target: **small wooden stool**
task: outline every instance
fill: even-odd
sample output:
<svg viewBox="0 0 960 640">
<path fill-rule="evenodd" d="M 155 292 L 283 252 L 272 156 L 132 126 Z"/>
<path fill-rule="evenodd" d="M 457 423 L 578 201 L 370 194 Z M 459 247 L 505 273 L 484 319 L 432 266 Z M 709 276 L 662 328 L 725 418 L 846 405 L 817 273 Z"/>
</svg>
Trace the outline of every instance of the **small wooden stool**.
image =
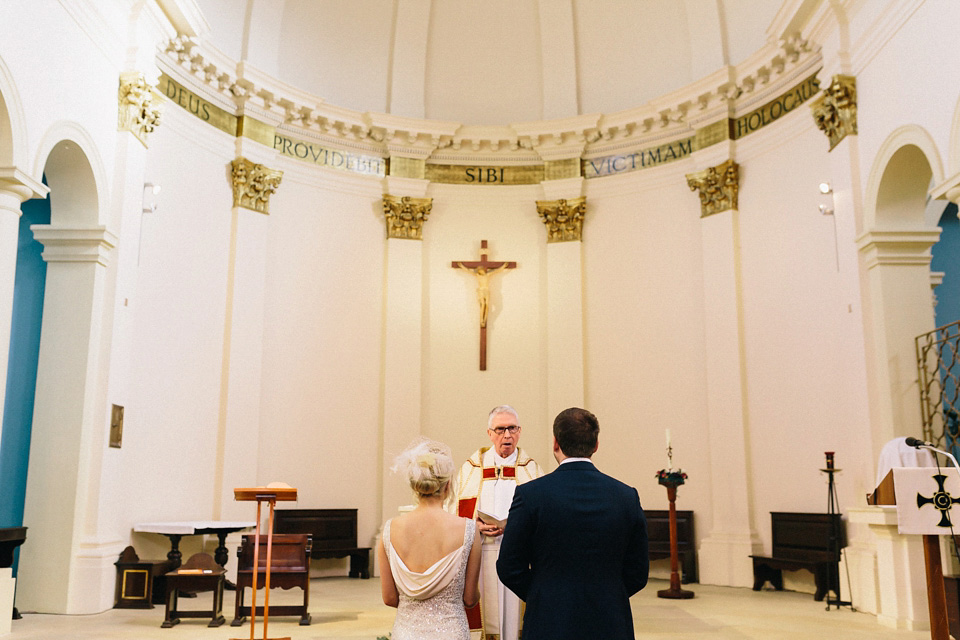
<svg viewBox="0 0 960 640">
<path fill-rule="evenodd" d="M 217 564 L 211 555 L 204 553 L 198 553 L 191 556 L 179 569 L 166 573 L 166 613 L 161 628 L 170 628 L 179 623 L 181 618 L 212 618 L 207 627 L 218 627 L 226 622 L 222 612 L 223 594 L 226 570 Z M 213 591 L 213 605 L 211 610 L 198 610 L 182 611 L 178 610 L 178 595 L 181 590 L 186 592 L 203 591 Z"/>
</svg>

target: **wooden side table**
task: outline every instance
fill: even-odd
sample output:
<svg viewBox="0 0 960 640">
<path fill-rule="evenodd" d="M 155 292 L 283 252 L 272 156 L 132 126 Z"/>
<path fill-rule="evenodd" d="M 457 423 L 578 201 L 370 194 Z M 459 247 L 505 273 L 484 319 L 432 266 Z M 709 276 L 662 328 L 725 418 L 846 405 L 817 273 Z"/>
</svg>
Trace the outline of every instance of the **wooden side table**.
<svg viewBox="0 0 960 640">
<path fill-rule="evenodd" d="M 218 565 L 211 555 L 204 553 L 197 553 L 192 556 L 179 569 L 166 573 L 166 610 L 162 628 L 170 628 L 179 623 L 181 618 L 211 618 L 208 627 L 219 627 L 226 621 L 222 613 L 223 594 L 226 570 Z M 195 610 L 183 611 L 178 609 L 179 591 L 199 592 L 206 591 L 213 591 L 213 601 L 211 610 Z"/>
</svg>

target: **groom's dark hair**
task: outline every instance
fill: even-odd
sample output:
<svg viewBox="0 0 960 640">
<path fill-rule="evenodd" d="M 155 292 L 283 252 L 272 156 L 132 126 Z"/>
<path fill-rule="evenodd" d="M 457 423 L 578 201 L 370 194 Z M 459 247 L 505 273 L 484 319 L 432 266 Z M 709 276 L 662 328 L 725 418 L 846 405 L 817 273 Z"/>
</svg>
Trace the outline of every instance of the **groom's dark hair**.
<svg viewBox="0 0 960 640">
<path fill-rule="evenodd" d="M 595 415 L 583 408 L 570 408 L 561 412 L 555 419 L 553 427 L 553 434 L 563 454 L 568 457 L 591 457 L 597 448 L 599 424 Z"/>
</svg>

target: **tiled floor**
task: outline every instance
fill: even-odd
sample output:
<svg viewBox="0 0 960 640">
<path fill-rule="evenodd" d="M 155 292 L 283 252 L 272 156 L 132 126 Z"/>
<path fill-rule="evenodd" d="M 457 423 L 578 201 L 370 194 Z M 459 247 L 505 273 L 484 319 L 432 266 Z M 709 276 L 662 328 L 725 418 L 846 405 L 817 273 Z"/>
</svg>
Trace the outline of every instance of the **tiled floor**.
<svg viewBox="0 0 960 640">
<path fill-rule="evenodd" d="M 656 591 L 667 586 L 664 581 L 652 580 L 647 588 L 632 599 L 637 638 L 645 640 L 688 638 L 699 640 L 725 639 L 790 640 L 919 640 L 929 638 L 929 632 L 895 631 L 879 625 L 874 616 L 845 609 L 826 611 L 824 605 L 813 600 L 811 595 L 791 592 L 754 592 L 748 589 L 687 585 L 697 596 L 690 600 L 669 600 L 656 598 Z M 218 628 L 207 628 L 204 619 L 186 619 L 172 629 L 160 629 L 164 613 L 161 606 L 151 610 L 110 610 L 101 614 L 80 616 L 25 614 L 22 620 L 14 621 L 11 640 L 106 640 L 117 638 L 143 640 L 250 639 L 250 624 L 235 628 L 228 625 L 232 617 L 233 593 L 227 592 L 224 613 L 229 622 Z M 318 640 L 372 639 L 389 632 L 395 612 L 381 604 L 378 581 L 343 578 L 320 578 L 311 582 L 311 603 L 312 625 L 301 628 L 293 617 L 273 618 L 268 625 L 269 637 Z M 272 591 L 271 604 L 297 601 L 300 591 Z M 263 628 L 258 622 L 254 637 L 263 639 Z M 181 607 L 189 607 L 191 602 L 181 599 Z M 205 606 L 209 594 L 201 594 Z"/>
</svg>

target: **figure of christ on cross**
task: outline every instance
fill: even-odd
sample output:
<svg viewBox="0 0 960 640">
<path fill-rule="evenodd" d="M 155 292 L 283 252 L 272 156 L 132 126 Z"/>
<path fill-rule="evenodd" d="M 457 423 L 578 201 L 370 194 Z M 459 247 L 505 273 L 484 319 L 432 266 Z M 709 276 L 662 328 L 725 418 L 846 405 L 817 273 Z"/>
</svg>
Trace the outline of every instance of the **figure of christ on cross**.
<svg viewBox="0 0 960 640">
<path fill-rule="evenodd" d="M 486 330 L 490 304 L 489 280 L 492 275 L 503 270 L 516 268 L 517 263 L 513 261 L 489 261 L 486 252 L 488 245 L 487 240 L 481 240 L 481 253 L 479 261 L 455 261 L 451 262 L 452 267 L 471 272 L 477 277 L 477 296 L 481 314 L 480 321 L 480 371 L 486 371 Z"/>
</svg>

